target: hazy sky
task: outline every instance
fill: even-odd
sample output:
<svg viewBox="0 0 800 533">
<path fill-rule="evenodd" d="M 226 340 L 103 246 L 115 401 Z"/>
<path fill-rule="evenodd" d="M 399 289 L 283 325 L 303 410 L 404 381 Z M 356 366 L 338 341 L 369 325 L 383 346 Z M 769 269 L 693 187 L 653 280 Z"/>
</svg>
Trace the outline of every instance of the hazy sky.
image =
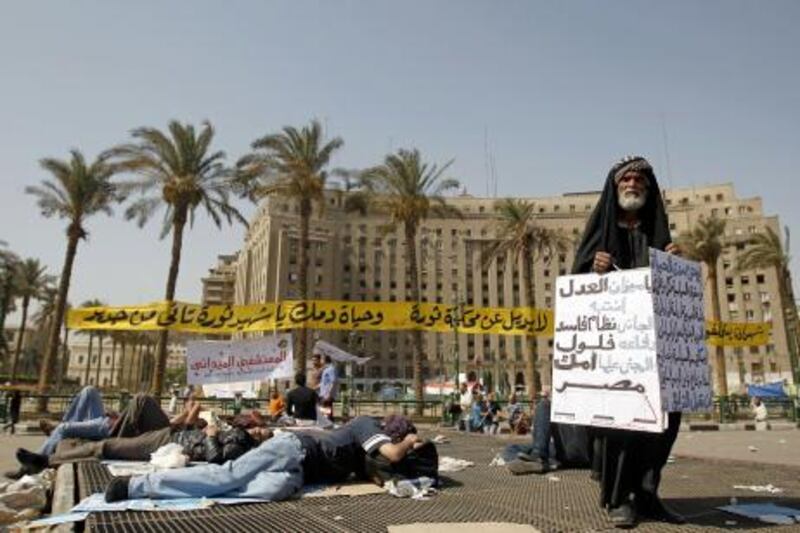
<svg viewBox="0 0 800 533">
<path fill-rule="evenodd" d="M 586 2 L 482 1 L 142 1 L 26 1 L 4 1 L 0 32 L 0 238 L 21 255 L 40 258 L 59 274 L 65 249 L 65 221 L 43 219 L 23 187 L 48 177 L 37 165 L 42 156 L 66 157 L 73 146 L 89 156 L 126 139 L 130 129 L 141 125 L 164 127 L 169 119 L 196 122 L 209 118 L 217 128 L 216 142 L 234 162 L 258 136 L 317 117 L 346 143 L 334 164 L 354 168 L 379 162 L 388 150 L 415 145 L 432 161 L 456 160 L 451 172 L 475 195 L 486 193 L 485 131 L 495 160 L 499 194 L 536 196 L 599 188 L 610 164 L 623 154 L 640 153 L 652 159 L 664 187 L 732 182 L 740 196 L 762 195 L 766 214 L 776 214 L 794 230 L 800 223 L 797 191 L 800 112 L 800 1 L 590 1 Z M 88 221 L 89 240 L 80 244 L 70 294 L 73 303 L 96 297 L 117 305 L 145 302 L 162 298 L 169 261 L 169 240 L 158 241 L 160 216 L 142 230 L 122 219 L 99 216 Z M 177 297 L 191 301 L 200 300 L 200 279 L 218 255 L 241 248 L 243 228 L 217 230 L 203 218 L 185 237 Z M 667 175 L 663 123 L 667 129 L 671 173 Z"/>
</svg>

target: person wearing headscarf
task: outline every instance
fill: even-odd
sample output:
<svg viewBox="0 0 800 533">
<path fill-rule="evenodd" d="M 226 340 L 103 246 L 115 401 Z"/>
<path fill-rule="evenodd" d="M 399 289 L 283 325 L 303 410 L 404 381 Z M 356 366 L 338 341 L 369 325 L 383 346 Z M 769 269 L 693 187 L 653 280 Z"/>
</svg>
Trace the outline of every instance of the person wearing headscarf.
<svg viewBox="0 0 800 533">
<path fill-rule="evenodd" d="M 671 241 L 668 219 L 657 180 L 651 165 L 642 156 L 629 156 L 616 163 L 609 172 L 601 196 L 587 224 L 573 264 L 573 273 L 605 273 L 612 270 L 637 268 L 649 266 L 649 247 L 676 254 L 680 253 L 678 246 Z M 591 428 L 593 437 L 592 476 L 601 484 L 601 504 L 606 508 L 613 523 L 619 527 L 633 527 L 639 516 L 672 523 L 684 523 L 683 518 L 666 508 L 657 495 L 662 469 L 666 463 L 680 426 L 681 412 L 668 413 L 668 429 L 658 434 L 626 430 Z"/>
</svg>

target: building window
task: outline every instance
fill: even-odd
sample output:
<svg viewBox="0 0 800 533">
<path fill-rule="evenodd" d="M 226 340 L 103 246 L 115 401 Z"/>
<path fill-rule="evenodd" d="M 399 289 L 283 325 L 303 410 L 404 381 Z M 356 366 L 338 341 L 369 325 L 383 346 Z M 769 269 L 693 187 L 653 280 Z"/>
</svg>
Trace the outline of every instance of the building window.
<svg viewBox="0 0 800 533">
<path fill-rule="evenodd" d="M 735 294 L 729 294 L 731 293 L 727 294 L 727 300 L 730 304 L 730 302 L 735 302 Z"/>
<path fill-rule="evenodd" d="M 765 283 L 765 278 L 764 274 L 757 274 L 756 276 L 756 280 L 758 284 L 762 284 Z"/>
<path fill-rule="evenodd" d="M 749 283 L 749 276 L 741 276 L 740 281 L 742 285 L 748 285 Z"/>
</svg>

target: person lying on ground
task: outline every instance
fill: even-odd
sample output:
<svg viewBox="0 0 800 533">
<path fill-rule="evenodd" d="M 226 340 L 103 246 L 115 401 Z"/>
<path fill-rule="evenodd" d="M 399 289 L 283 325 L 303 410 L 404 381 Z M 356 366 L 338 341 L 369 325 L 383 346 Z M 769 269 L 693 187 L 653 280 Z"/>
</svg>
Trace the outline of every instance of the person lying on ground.
<svg viewBox="0 0 800 533">
<path fill-rule="evenodd" d="M 271 430 L 264 428 L 253 428 L 246 430 L 235 427 L 222 432 L 215 426 L 209 425 L 202 429 L 182 426 L 171 426 L 148 432 L 138 436 L 113 438 L 95 442 L 87 442 L 73 447 L 61 446 L 50 456 L 32 453 L 25 450 L 17 454 L 17 458 L 28 472 L 35 473 L 51 466 L 55 466 L 65 463 L 95 459 L 141 461 L 148 461 L 153 453 L 163 446 L 172 443 L 179 444 L 190 462 L 197 461 L 220 464 L 230 460 L 234 460 L 272 436 Z"/>
<path fill-rule="evenodd" d="M 88 440 L 99 440 L 107 438 L 111 435 L 112 429 L 119 416 L 112 412 L 106 412 L 100 392 L 95 387 L 87 386 L 74 396 L 60 423 L 54 424 L 44 420 L 40 420 L 39 425 L 48 437 L 38 450 L 36 454 L 47 456 L 51 455 L 62 440 L 68 438 L 78 438 Z M 17 470 L 5 473 L 6 478 L 18 479 L 27 474 L 35 473 L 27 470 L 24 465 Z M 26 450 L 19 449 L 16 454 L 21 454 L 31 453 Z"/>
<path fill-rule="evenodd" d="M 182 413 L 170 420 L 160 407 L 158 401 L 150 395 L 136 394 L 124 412 L 119 416 L 107 413 L 97 417 L 103 410 L 102 398 L 98 390 L 93 387 L 85 387 L 72 401 L 70 406 L 64 416 L 64 420 L 53 428 L 45 443 L 35 453 L 23 448 L 16 449 L 16 457 L 21 466 L 17 471 L 6 473 L 7 477 L 18 478 L 24 475 L 37 473 L 52 464 L 59 464 L 58 460 L 49 460 L 61 446 L 65 439 L 78 439 L 95 442 L 136 437 L 166 428 L 177 430 L 194 428 L 199 422 L 200 403 L 188 404 Z"/>
<path fill-rule="evenodd" d="M 378 453 L 392 463 L 399 463 L 413 449 L 422 445 L 411 422 L 398 425 L 399 416 L 393 415 L 384 419 L 385 425 L 370 417 L 361 416 L 332 431 L 284 431 L 267 440 L 235 460 L 221 465 L 209 465 L 175 469 L 141 476 L 114 478 L 107 487 L 104 495 L 107 502 L 144 498 L 177 498 L 222 497 L 257 498 L 269 501 L 283 500 L 298 492 L 305 483 L 339 483 L 354 474 L 366 480 L 366 457 Z"/>
</svg>

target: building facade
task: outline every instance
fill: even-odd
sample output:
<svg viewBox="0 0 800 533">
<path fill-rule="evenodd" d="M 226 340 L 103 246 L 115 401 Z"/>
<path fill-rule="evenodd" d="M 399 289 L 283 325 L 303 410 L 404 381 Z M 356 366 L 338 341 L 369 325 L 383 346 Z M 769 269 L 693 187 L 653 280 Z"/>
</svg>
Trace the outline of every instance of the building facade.
<svg viewBox="0 0 800 533">
<path fill-rule="evenodd" d="M 235 284 L 238 254 L 233 254 L 219 255 L 217 259 L 217 263 L 214 267 L 210 268 L 208 276 L 201 279 L 202 287 L 202 294 L 201 303 L 209 305 L 231 305 L 234 303 L 235 291 Z"/>
<path fill-rule="evenodd" d="M 730 392 L 737 392 L 743 383 L 791 379 L 786 333 L 780 306 L 775 270 L 736 272 L 736 257 L 745 249 L 749 236 L 768 227 L 779 231 L 778 217 L 764 215 L 760 198 L 738 198 L 731 183 L 663 191 L 674 236 L 692 227 L 699 218 L 715 215 L 728 221 L 725 248 L 718 267 L 723 321 L 770 321 L 773 325 L 772 341 L 764 347 L 725 348 Z M 312 220 L 309 256 L 309 298 L 360 301 L 402 301 L 410 299 L 410 287 L 406 281 L 406 252 L 401 228 L 386 232 L 387 218 L 380 212 L 352 213 L 344 211 L 345 191 L 328 190 L 324 210 L 316 209 Z M 495 238 L 498 225 L 494 198 L 476 198 L 466 194 L 446 200 L 463 214 L 461 219 L 428 219 L 421 225 L 417 243 L 422 301 L 452 304 L 463 303 L 473 306 L 510 307 L 527 304 L 521 280 L 522 264 L 509 256 L 485 266 L 482 257 Z M 298 206 L 290 200 L 279 197 L 265 198 L 250 226 L 235 264 L 234 301 L 239 305 L 298 298 Z M 454 374 L 455 367 L 476 377 L 489 377 L 502 388 L 525 387 L 525 361 L 531 356 L 529 344 L 520 336 L 458 334 L 454 333 L 424 333 L 424 375 L 428 380 Z M 538 258 L 533 265 L 534 307 L 553 308 L 555 277 L 569 272 L 574 252 L 587 219 L 599 196 L 599 191 L 530 199 L 535 205 L 538 225 L 563 232 L 573 243 L 570 251 L 557 257 Z M 356 387 L 377 389 L 384 384 L 409 384 L 412 377 L 411 335 L 403 331 L 369 332 L 314 332 L 313 337 L 327 339 L 354 353 L 374 358 L 364 367 L 356 368 Z M 553 340 L 543 337 L 536 340 L 537 367 L 543 382 L 548 384 Z"/>
</svg>

